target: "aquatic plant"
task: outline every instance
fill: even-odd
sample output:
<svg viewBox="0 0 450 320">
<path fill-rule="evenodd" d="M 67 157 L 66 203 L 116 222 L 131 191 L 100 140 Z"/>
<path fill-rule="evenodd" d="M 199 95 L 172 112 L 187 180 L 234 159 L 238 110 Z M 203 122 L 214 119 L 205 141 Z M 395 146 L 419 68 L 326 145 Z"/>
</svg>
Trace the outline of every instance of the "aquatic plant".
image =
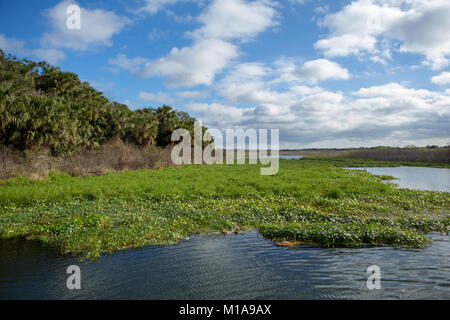
<svg viewBox="0 0 450 320">
<path fill-rule="evenodd" d="M 419 247 L 428 244 L 425 232 L 450 232 L 450 193 L 399 189 L 364 171 L 343 170 L 328 162 L 307 160 L 281 160 L 279 174 L 272 176 L 261 176 L 258 165 L 195 165 L 164 169 L 160 171 L 150 170 L 131 171 L 94 177 L 73 177 L 53 171 L 45 181 L 16 178 L 0 182 L 0 238 L 24 237 L 37 240 L 60 249 L 61 253 L 81 255 L 94 260 L 103 253 L 150 245 L 164 245 L 173 244 L 192 235 L 204 233 L 228 233 L 257 229 L 266 237 L 276 240 L 288 240 L 323 246 L 391 245 Z"/>
</svg>

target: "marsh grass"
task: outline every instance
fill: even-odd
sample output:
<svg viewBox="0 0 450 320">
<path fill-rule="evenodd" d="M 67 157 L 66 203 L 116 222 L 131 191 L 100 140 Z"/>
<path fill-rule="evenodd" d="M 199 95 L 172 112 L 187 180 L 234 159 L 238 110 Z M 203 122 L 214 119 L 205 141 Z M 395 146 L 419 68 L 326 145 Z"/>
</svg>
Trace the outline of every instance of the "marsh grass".
<svg viewBox="0 0 450 320">
<path fill-rule="evenodd" d="M 278 175 L 261 177 L 258 165 L 194 165 L 158 170 L 138 170 L 92 177 L 74 177 L 54 171 L 44 180 L 16 178 L 0 182 L 0 238 L 26 237 L 57 247 L 64 253 L 82 255 L 92 260 L 104 253 L 110 253 L 123 249 L 153 245 L 173 244 L 192 235 L 204 233 L 224 233 L 257 229 L 265 236 L 275 240 L 293 240 L 299 242 L 310 242 L 323 246 L 397 245 L 417 247 L 427 245 L 426 231 L 448 232 L 450 228 L 450 198 L 448 193 L 399 189 L 390 184 L 383 183 L 382 178 L 360 170 L 343 170 L 326 161 L 307 160 L 281 160 Z"/>
<path fill-rule="evenodd" d="M 171 160 L 171 148 L 147 147 L 139 147 L 116 138 L 98 147 L 98 149 L 81 149 L 74 153 L 67 155 L 53 156 L 48 148 L 39 148 L 35 150 L 26 150 L 22 152 L 4 146 L 0 147 L 0 180 L 10 179 L 16 177 L 24 177 L 32 179 L 37 179 L 46 180 L 52 170 L 62 172 L 72 176 L 95 176 L 102 175 L 109 172 L 115 173 L 129 170 L 146 169 L 157 169 L 169 166 L 174 166 Z"/>
<path fill-rule="evenodd" d="M 351 158 L 346 154 L 342 156 L 327 156 L 307 155 L 303 156 L 310 161 L 315 161 L 333 164 L 338 167 L 395 167 L 404 166 L 423 167 L 446 168 L 450 168 L 450 164 L 448 161 L 438 162 L 424 162 L 402 161 L 398 161 L 380 160 L 360 158 L 355 157 Z"/>
<path fill-rule="evenodd" d="M 361 148 L 349 151 L 345 156 L 347 157 L 368 159 L 384 161 L 401 161 L 414 162 L 437 163 L 443 163 L 450 164 L 450 146 L 439 148 L 424 148 L 416 147 L 394 148 L 381 147 L 375 148 Z"/>
</svg>

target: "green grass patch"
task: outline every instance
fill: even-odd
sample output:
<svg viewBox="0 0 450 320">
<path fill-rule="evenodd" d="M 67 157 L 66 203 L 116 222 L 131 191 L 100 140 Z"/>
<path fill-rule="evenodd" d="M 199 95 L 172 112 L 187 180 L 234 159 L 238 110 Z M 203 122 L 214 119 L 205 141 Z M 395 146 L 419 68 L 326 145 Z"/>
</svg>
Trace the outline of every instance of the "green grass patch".
<svg viewBox="0 0 450 320">
<path fill-rule="evenodd" d="M 391 245 L 420 247 L 427 244 L 426 232 L 448 232 L 450 228 L 450 193 L 399 189 L 383 182 L 384 177 L 357 170 L 342 170 L 332 163 L 316 160 L 281 160 L 278 175 L 261 177 L 259 165 L 236 165 L 186 166 L 158 171 L 142 170 L 92 177 L 75 177 L 53 172 L 46 181 L 17 178 L 0 182 L 0 238 L 28 237 L 59 248 L 61 253 L 81 255 L 94 260 L 103 253 L 112 253 L 123 249 L 154 245 L 174 244 L 192 235 L 258 229 L 267 237 L 276 240 L 291 240 L 314 243 L 321 246 Z"/>
</svg>

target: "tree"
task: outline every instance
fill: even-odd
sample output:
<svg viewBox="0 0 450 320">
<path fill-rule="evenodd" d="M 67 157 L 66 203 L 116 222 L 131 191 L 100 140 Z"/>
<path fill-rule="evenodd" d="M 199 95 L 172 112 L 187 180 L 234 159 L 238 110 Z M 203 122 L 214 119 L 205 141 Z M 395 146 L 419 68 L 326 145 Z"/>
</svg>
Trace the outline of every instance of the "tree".
<svg viewBox="0 0 450 320">
<path fill-rule="evenodd" d="M 177 112 L 170 107 L 165 105 L 157 109 L 148 108 L 141 110 L 131 111 L 126 105 L 110 101 L 86 82 L 82 82 L 76 74 L 63 71 L 45 62 L 35 62 L 24 59 L 20 60 L 0 50 L 0 143 L 18 150 L 49 147 L 54 154 L 61 154 L 76 151 L 79 147 L 96 148 L 114 138 L 119 137 L 124 141 L 143 147 L 155 145 L 163 147 L 171 144 L 171 133 L 178 128 L 184 128 L 193 133 L 194 119 L 184 112 Z"/>
</svg>

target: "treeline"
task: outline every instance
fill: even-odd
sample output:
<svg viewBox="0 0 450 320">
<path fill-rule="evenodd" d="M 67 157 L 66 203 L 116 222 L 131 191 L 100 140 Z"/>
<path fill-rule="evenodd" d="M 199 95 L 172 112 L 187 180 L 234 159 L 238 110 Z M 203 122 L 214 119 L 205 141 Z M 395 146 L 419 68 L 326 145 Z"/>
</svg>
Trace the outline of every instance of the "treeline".
<svg viewBox="0 0 450 320">
<path fill-rule="evenodd" d="M 45 62 L 36 62 L 25 59 L 20 60 L 0 50 L 0 145 L 13 150 L 37 150 L 43 147 L 48 148 L 53 156 L 71 154 L 77 150 L 94 150 L 114 139 L 118 139 L 141 148 L 152 146 L 164 147 L 171 143 L 171 133 L 177 128 L 184 128 L 193 133 L 194 119 L 184 112 L 178 112 L 168 106 L 131 111 L 126 105 L 110 101 L 86 82 L 82 82 L 76 74 L 64 71 Z"/>
<path fill-rule="evenodd" d="M 287 150 L 280 150 L 280 155 L 309 155 L 319 157 L 353 158 L 358 158 L 385 161 L 423 162 L 438 163 L 450 163 L 450 146 L 443 147 L 439 147 L 435 145 L 430 145 L 426 147 L 406 146 L 402 148 L 394 147 L 381 146 L 369 148 L 346 148 L 338 149 L 334 148 L 326 149 L 326 148 Z"/>
</svg>

